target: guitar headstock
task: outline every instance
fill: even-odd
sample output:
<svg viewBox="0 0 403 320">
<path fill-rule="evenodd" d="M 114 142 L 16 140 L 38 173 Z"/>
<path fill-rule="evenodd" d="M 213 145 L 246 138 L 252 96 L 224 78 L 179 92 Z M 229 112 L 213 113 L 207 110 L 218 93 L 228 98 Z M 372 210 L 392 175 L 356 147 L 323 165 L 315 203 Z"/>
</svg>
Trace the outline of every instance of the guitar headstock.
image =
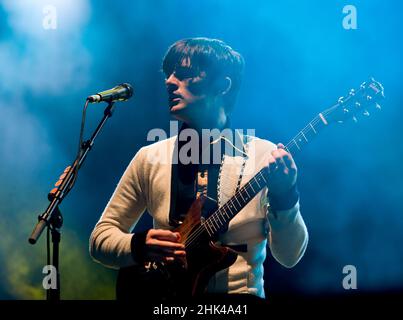
<svg viewBox="0 0 403 320">
<path fill-rule="evenodd" d="M 336 105 L 320 113 L 327 122 L 327 123 L 338 122 L 343 122 L 349 119 L 357 120 L 357 116 L 361 114 L 365 116 L 369 116 L 369 109 L 373 108 L 377 109 L 381 109 L 379 102 L 384 98 L 384 89 L 381 83 L 371 78 L 367 81 L 362 83 L 357 90 L 352 89 L 348 95 L 343 97 L 340 97 Z"/>
</svg>

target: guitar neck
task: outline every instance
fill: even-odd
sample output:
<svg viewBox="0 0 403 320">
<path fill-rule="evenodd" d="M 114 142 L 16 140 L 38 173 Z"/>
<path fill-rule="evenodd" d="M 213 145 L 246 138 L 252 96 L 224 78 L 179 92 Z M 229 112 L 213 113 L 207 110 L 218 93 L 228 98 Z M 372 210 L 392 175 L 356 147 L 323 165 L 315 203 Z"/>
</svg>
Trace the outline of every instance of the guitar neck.
<svg viewBox="0 0 403 320">
<path fill-rule="evenodd" d="M 292 154 L 296 154 L 303 149 L 303 147 L 309 143 L 322 129 L 328 125 L 328 123 L 325 117 L 326 113 L 320 113 L 312 120 L 300 131 L 285 145 L 285 149 Z M 338 106 L 337 105 L 329 109 L 330 110 Z"/>
<path fill-rule="evenodd" d="M 227 227 L 230 221 L 267 185 L 268 179 L 266 168 L 263 168 L 249 181 L 241 188 L 221 207 L 212 214 L 209 218 L 204 221 L 203 225 L 211 237 L 216 234 L 222 229 Z M 288 152 L 295 154 L 302 150 L 303 147 L 309 142 L 328 124 L 324 114 L 320 113 L 301 130 L 294 137 L 285 147 Z"/>
</svg>

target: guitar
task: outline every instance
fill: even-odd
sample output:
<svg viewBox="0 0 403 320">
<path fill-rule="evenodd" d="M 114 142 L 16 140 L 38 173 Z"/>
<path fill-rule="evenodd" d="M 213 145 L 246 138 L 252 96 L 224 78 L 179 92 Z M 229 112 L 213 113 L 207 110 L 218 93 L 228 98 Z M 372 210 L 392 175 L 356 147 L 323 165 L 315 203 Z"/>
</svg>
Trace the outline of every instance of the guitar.
<svg viewBox="0 0 403 320">
<path fill-rule="evenodd" d="M 209 280 L 215 273 L 232 265 L 237 260 L 237 253 L 228 247 L 216 245 L 215 240 L 222 230 L 226 230 L 229 223 L 259 192 L 267 186 L 268 178 L 267 168 L 263 168 L 241 188 L 220 208 L 212 210 L 205 218 L 201 218 L 202 207 L 207 207 L 205 201 L 210 201 L 203 197 L 196 199 L 191 206 L 182 224 L 172 231 L 181 233 L 181 241 L 185 246 L 186 256 L 168 264 L 149 261 L 144 265 L 121 268 L 118 275 L 116 289 L 117 299 L 158 299 L 165 300 L 173 298 L 188 298 L 202 295 L 206 290 Z M 354 121 L 359 114 L 368 115 L 368 108 L 373 106 L 380 110 L 379 102 L 384 96 L 383 85 L 371 78 L 356 90 L 352 89 L 347 96 L 339 98 L 336 104 L 320 113 L 301 130 L 284 148 L 293 155 L 297 153 L 327 126 L 339 122 L 343 122 L 353 117 Z"/>
</svg>

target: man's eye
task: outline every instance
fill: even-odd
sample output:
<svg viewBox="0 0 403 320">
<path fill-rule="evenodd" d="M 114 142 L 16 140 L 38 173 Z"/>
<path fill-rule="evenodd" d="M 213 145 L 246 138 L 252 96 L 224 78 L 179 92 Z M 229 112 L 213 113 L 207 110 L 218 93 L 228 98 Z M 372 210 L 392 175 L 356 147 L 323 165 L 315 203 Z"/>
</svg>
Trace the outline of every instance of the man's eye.
<svg viewBox="0 0 403 320">
<path fill-rule="evenodd" d="M 186 79 L 188 78 L 192 78 L 198 76 L 198 72 L 196 70 L 187 68 L 177 68 L 179 69 L 175 70 L 175 76 L 180 80 Z"/>
</svg>

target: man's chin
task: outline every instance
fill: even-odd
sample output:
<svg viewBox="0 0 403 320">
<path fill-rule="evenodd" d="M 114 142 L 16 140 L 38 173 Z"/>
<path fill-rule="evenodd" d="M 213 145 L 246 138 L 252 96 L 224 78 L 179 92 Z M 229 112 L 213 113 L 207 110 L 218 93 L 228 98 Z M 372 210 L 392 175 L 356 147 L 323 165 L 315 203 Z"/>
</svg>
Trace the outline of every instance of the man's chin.
<svg viewBox="0 0 403 320">
<path fill-rule="evenodd" d="M 170 106 L 170 113 L 173 114 L 180 112 L 184 109 L 183 104 L 181 103 L 179 103 L 175 105 L 174 104 L 171 108 Z"/>
<path fill-rule="evenodd" d="M 185 123 L 187 118 L 186 115 L 185 108 L 182 107 L 182 108 L 178 105 L 174 106 L 170 109 L 170 115 L 177 120 L 181 121 L 185 121 Z"/>
</svg>

